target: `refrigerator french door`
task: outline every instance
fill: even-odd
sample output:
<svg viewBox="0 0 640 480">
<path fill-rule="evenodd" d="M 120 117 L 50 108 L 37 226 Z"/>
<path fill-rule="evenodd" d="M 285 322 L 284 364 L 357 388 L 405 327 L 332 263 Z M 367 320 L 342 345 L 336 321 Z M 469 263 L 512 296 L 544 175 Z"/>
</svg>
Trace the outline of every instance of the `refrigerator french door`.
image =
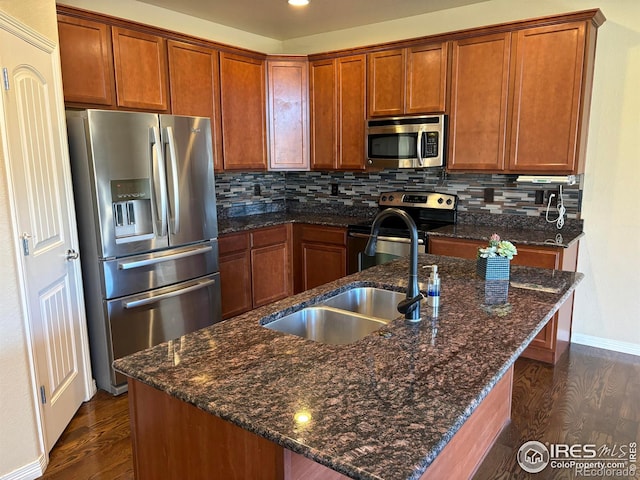
<svg viewBox="0 0 640 480">
<path fill-rule="evenodd" d="M 216 208 L 212 150 L 209 119 L 146 113 L 94 110 L 67 110 L 67 123 L 81 251 L 92 365 L 98 387 L 116 394 L 126 391 L 126 379 L 111 368 L 115 359 L 178 337 L 221 320 Z"/>
</svg>

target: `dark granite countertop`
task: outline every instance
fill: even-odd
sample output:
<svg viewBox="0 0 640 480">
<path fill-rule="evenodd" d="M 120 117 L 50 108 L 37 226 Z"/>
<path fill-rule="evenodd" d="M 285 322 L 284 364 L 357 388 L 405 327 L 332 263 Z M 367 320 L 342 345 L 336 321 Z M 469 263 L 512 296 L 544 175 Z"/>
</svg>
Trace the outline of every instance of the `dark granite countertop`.
<svg viewBox="0 0 640 480">
<path fill-rule="evenodd" d="M 402 289 L 407 283 L 407 260 L 400 260 L 366 270 L 266 306 L 114 362 L 119 371 L 355 479 L 417 479 L 583 278 L 583 274 L 515 266 L 510 267 L 512 284 L 506 292 L 505 282 L 486 282 L 475 275 L 475 261 L 420 254 L 420 266 L 438 263 L 441 276 L 441 302 L 437 317 L 431 308 L 422 304 L 422 322 L 410 323 L 400 317 L 383 327 L 385 335 L 372 334 L 350 345 L 326 345 L 261 327 L 260 323 L 268 322 L 356 285 Z M 298 412 L 310 414 L 308 423 L 297 423 L 295 419 Z M 420 269 L 422 281 L 428 269 Z"/>
<path fill-rule="evenodd" d="M 436 229 L 428 232 L 429 236 L 463 239 L 488 241 L 493 233 L 497 233 L 502 239 L 511 241 L 516 245 L 549 246 L 567 248 L 577 241 L 584 235 L 582 231 L 572 230 L 558 230 L 526 228 L 507 226 L 484 225 L 472 224 L 463 224 L 459 223 L 454 225 L 442 227 Z"/>
<path fill-rule="evenodd" d="M 219 235 L 227 234 L 244 231 L 252 229 L 273 226 L 288 223 L 302 223 L 329 226 L 343 227 L 363 221 L 372 216 L 370 215 L 351 215 L 323 213 L 281 212 L 268 213 L 219 219 L 218 222 Z"/>
<path fill-rule="evenodd" d="M 438 228 L 428 232 L 432 236 L 487 241 L 493 233 L 497 233 L 504 239 L 510 240 L 515 244 L 543 246 L 569 247 L 583 236 L 581 223 L 570 224 L 561 230 L 555 229 L 537 217 L 531 218 L 515 215 L 468 215 L 461 212 L 459 222 L 454 225 Z M 336 213 L 320 212 L 285 212 L 267 213 L 218 219 L 219 233 L 221 235 L 288 223 L 303 223 L 328 226 L 345 227 L 370 219 L 375 215 L 376 209 L 348 211 L 348 208 Z"/>
</svg>

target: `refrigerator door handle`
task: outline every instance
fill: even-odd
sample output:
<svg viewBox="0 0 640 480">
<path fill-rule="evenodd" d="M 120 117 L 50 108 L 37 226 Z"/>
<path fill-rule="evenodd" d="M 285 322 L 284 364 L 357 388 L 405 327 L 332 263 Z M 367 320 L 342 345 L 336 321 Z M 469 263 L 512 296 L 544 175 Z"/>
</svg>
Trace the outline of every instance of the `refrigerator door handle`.
<svg viewBox="0 0 640 480">
<path fill-rule="evenodd" d="M 170 219 L 173 224 L 172 227 L 172 233 L 176 234 L 179 233 L 180 227 L 180 197 L 178 175 L 178 166 L 177 155 L 175 145 L 175 140 L 172 126 L 167 126 L 165 130 L 168 145 L 171 170 L 171 180 L 170 184 L 171 188 L 171 198 L 169 203 L 170 211 Z"/>
<path fill-rule="evenodd" d="M 156 218 L 156 228 L 160 236 L 167 236 L 167 203 L 166 180 L 166 174 L 161 141 L 158 126 L 150 127 L 151 157 L 152 188 Z"/>
<path fill-rule="evenodd" d="M 147 305 L 156 303 L 162 300 L 178 296 L 207 287 L 216 283 L 214 279 L 210 279 L 208 280 L 200 281 L 194 284 L 169 292 L 155 295 L 153 294 L 146 294 L 137 298 L 124 302 L 123 305 L 125 309 L 131 309 Z"/>
<path fill-rule="evenodd" d="M 129 270 L 165 262 L 202 254 L 206 253 L 212 250 L 213 247 L 208 246 L 191 249 L 173 254 L 154 257 L 141 260 L 135 260 L 118 262 L 118 270 Z"/>
</svg>

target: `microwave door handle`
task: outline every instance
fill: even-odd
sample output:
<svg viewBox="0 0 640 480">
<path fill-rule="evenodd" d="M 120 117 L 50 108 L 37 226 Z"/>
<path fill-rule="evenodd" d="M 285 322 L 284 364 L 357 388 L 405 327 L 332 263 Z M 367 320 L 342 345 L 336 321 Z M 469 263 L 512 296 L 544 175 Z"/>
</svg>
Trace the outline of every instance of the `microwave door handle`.
<svg viewBox="0 0 640 480">
<path fill-rule="evenodd" d="M 161 294 L 153 295 L 146 294 L 143 298 L 136 298 L 123 302 L 124 309 L 130 309 L 156 303 L 162 300 L 178 296 L 207 287 L 211 285 L 215 284 L 215 279 L 209 279 L 169 292 Z"/>
<path fill-rule="evenodd" d="M 420 128 L 418 132 L 416 149 L 418 162 L 420 167 L 424 167 L 424 163 L 422 155 L 422 140 L 424 132 L 424 128 Z"/>
<path fill-rule="evenodd" d="M 173 129 L 170 125 L 165 128 L 167 142 L 169 149 L 169 154 L 171 173 L 171 180 L 170 184 L 171 188 L 171 195 L 172 199 L 169 203 L 170 213 L 170 218 L 173 224 L 172 229 L 174 234 L 179 233 L 180 227 L 180 198 L 178 172 L 177 157 L 175 145 L 175 139 Z"/>
<path fill-rule="evenodd" d="M 158 127 L 150 127 L 151 157 L 152 189 L 154 212 L 156 215 L 156 228 L 160 236 L 167 236 L 167 203 L 166 180 L 165 163 L 164 165 L 162 146 Z"/>
</svg>

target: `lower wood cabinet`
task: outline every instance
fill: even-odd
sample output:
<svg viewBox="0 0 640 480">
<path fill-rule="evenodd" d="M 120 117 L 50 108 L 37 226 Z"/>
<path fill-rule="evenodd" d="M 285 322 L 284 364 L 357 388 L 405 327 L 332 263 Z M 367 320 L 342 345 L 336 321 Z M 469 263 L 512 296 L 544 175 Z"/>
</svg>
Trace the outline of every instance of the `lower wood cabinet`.
<svg viewBox="0 0 640 480">
<path fill-rule="evenodd" d="M 222 317 L 226 319 L 266 304 L 286 297 L 292 294 L 291 244 L 291 225 L 282 225 L 220 236 L 219 241 L 219 255 L 222 301 Z"/>
<path fill-rule="evenodd" d="M 298 293 L 346 276 L 347 272 L 346 228 L 301 224 L 295 224 L 294 229 L 294 292 Z"/>
<path fill-rule="evenodd" d="M 521 356 L 555 364 L 570 343 L 571 328 L 573 305 L 573 293 L 550 321 L 534 339 L 528 348 L 523 352 Z M 578 242 L 574 242 L 569 248 L 517 245 L 518 253 L 511 262 L 515 265 L 519 265 L 569 271 L 576 271 L 578 248 Z M 486 245 L 486 241 L 478 240 L 467 240 L 436 237 L 429 237 L 428 252 L 432 254 L 450 256 L 469 259 L 476 259 L 478 248 Z"/>
</svg>

